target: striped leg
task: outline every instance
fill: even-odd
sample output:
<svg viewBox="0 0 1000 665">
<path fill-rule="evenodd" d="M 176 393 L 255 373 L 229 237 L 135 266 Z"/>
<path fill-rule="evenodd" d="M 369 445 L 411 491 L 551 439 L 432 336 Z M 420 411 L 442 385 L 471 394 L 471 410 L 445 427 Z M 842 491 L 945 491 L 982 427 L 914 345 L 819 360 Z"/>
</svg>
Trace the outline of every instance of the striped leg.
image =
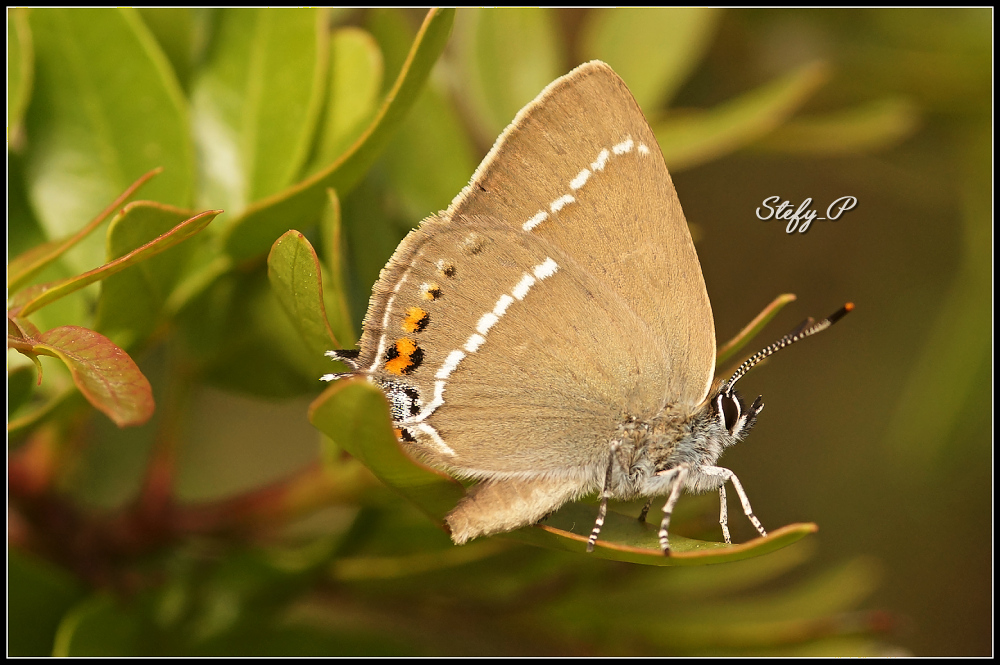
<svg viewBox="0 0 1000 665">
<path fill-rule="evenodd" d="M 753 513 L 749 500 L 743 488 L 736 475 L 731 470 L 721 467 L 703 466 L 698 469 L 703 474 L 716 476 L 722 478 L 722 486 L 727 481 L 731 482 L 739 497 L 745 514 L 763 538 L 767 536 L 766 532 L 758 519 Z M 724 535 L 728 536 L 725 541 L 729 542 L 727 525 L 723 524 Z M 724 498 L 724 490 L 719 492 Z M 721 512 L 725 513 L 725 506 Z"/>
<path fill-rule="evenodd" d="M 611 452 L 609 459 L 598 515 L 587 543 L 587 552 L 593 551 L 606 517 L 608 501 L 610 496 L 613 470 L 614 466 L 615 454 L 621 445 L 617 441 L 611 444 Z"/>
<path fill-rule="evenodd" d="M 719 486 L 720 500 L 720 524 L 723 532 L 724 538 L 726 544 L 731 544 L 731 536 L 728 526 L 727 503 L 727 497 L 724 483 Z"/>
<path fill-rule="evenodd" d="M 669 556 L 670 552 L 668 532 L 672 512 L 679 498 L 683 486 L 689 471 L 689 467 L 685 464 L 671 471 L 675 472 L 675 476 L 670 494 L 663 508 L 664 514 L 659 532 L 659 542 L 662 550 L 665 556 Z"/>
</svg>

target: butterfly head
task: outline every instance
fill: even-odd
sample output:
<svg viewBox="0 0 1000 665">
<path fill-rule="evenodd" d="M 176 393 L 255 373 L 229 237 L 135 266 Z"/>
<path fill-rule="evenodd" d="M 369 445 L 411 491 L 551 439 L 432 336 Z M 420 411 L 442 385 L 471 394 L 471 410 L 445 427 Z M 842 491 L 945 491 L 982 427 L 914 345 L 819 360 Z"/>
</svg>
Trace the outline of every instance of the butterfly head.
<svg viewBox="0 0 1000 665">
<path fill-rule="evenodd" d="M 762 396 L 758 396 L 748 408 L 739 393 L 734 389 L 734 384 L 754 366 L 776 352 L 800 340 L 826 329 L 853 309 L 853 303 L 848 303 L 830 316 L 818 322 L 809 318 L 788 334 L 755 354 L 742 364 L 730 378 L 720 384 L 714 395 L 709 401 L 713 415 L 722 429 L 729 433 L 729 437 L 722 437 L 728 446 L 745 438 L 755 424 L 757 416 L 763 408 Z"/>
</svg>

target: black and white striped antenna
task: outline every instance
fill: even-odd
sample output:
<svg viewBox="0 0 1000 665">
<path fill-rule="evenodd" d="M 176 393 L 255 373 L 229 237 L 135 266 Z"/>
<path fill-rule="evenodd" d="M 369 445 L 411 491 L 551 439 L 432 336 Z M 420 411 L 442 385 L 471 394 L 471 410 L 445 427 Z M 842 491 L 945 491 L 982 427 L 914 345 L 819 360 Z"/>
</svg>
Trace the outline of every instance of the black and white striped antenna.
<svg viewBox="0 0 1000 665">
<path fill-rule="evenodd" d="M 855 308 L 853 303 L 846 303 L 845 305 L 823 320 L 816 322 L 811 317 L 807 319 L 794 330 L 755 354 L 745 361 L 725 383 L 723 387 L 723 392 L 730 394 L 735 383 L 753 367 L 760 362 L 780 350 L 800 340 L 827 329 Z"/>
</svg>

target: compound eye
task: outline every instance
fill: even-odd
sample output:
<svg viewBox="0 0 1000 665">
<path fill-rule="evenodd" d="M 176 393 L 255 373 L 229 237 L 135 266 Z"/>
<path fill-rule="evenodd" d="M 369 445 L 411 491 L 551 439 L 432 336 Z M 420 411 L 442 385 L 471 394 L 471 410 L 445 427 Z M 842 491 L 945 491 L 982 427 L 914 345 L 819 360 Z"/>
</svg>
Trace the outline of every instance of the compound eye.
<svg viewBox="0 0 1000 665">
<path fill-rule="evenodd" d="M 743 413 L 743 409 L 741 401 L 738 396 L 734 393 L 729 394 L 721 393 L 718 398 L 718 406 L 720 419 L 723 425 L 731 434 L 735 434 L 741 420 Z"/>
</svg>

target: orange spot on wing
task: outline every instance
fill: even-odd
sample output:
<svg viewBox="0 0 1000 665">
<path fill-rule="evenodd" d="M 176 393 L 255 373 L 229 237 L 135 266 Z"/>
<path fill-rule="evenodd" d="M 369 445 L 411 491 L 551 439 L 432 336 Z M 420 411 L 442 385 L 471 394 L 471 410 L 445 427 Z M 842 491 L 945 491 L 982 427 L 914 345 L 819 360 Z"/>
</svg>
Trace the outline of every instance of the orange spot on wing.
<svg viewBox="0 0 1000 665">
<path fill-rule="evenodd" d="M 410 333 L 422 331 L 427 325 L 430 319 L 429 314 L 424 310 L 418 307 L 412 307 L 407 310 L 407 314 L 402 324 L 403 331 Z"/>
<path fill-rule="evenodd" d="M 385 370 L 391 374 L 400 375 L 406 374 L 416 368 L 422 359 L 422 352 L 414 340 L 407 338 L 401 338 L 396 341 L 395 345 L 387 355 L 387 360 L 385 364 Z"/>
<path fill-rule="evenodd" d="M 398 357 L 386 363 L 385 368 L 389 373 L 397 375 L 403 375 L 410 365 L 410 362 L 408 358 Z"/>
</svg>

